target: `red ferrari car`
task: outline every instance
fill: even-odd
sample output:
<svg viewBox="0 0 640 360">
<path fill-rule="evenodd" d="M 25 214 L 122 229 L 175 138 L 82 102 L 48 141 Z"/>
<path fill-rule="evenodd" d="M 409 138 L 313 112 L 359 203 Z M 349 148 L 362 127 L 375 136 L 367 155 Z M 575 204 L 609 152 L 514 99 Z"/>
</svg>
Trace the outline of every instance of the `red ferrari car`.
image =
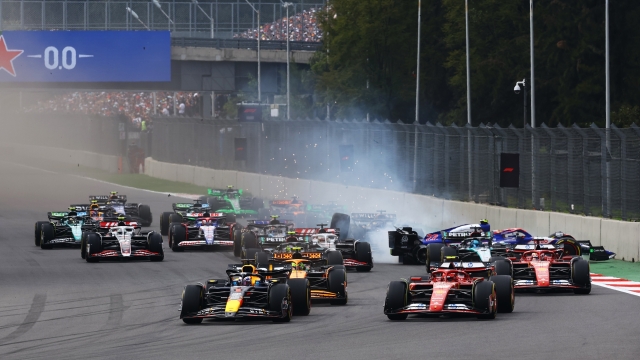
<svg viewBox="0 0 640 360">
<path fill-rule="evenodd" d="M 499 275 L 491 276 L 488 280 L 481 278 L 474 278 L 462 268 L 455 268 L 452 262 L 449 268 L 439 268 L 427 276 L 410 277 L 410 281 L 391 281 L 388 287 L 384 308 L 384 314 L 391 320 L 404 320 L 411 314 L 432 314 L 439 315 L 447 313 L 458 313 L 475 315 L 481 319 L 494 319 L 497 312 L 508 313 L 513 312 L 515 300 L 513 284 L 509 275 Z"/>
</svg>

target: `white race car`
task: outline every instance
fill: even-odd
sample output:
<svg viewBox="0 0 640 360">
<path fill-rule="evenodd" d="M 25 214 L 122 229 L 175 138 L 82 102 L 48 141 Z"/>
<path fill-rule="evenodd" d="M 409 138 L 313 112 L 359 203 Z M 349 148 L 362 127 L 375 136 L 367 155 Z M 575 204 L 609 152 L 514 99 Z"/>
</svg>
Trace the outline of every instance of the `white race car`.
<svg viewBox="0 0 640 360">
<path fill-rule="evenodd" d="M 158 233 L 153 231 L 147 232 L 142 232 L 140 225 L 135 222 L 126 222 L 119 218 L 119 222 L 101 222 L 100 228 L 108 228 L 107 232 L 103 234 L 95 232 L 87 233 L 83 236 L 81 244 L 81 256 L 88 262 L 96 262 L 101 259 L 112 258 L 148 259 L 151 261 L 162 261 L 164 258 L 164 253 L 162 245 L 163 241 L 162 236 Z"/>
</svg>

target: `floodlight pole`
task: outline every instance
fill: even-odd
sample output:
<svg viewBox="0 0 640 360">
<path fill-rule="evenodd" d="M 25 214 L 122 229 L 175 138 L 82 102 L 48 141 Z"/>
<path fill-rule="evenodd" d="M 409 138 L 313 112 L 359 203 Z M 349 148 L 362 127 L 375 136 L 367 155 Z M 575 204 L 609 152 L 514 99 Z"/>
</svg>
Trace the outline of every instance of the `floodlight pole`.
<svg viewBox="0 0 640 360">
<path fill-rule="evenodd" d="M 170 30 L 172 24 L 174 29 L 175 31 L 175 24 L 172 20 L 167 13 L 165 13 L 161 6 L 161 5 L 158 0 L 152 0 L 152 2 L 162 13 L 168 20 L 169 22 L 169 28 Z"/>
<path fill-rule="evenodd" d="M 260 11 L 256 9 L 254 5 L 252 4 L 247 0 L 245 0 L 248 5 L 257 13 L 258 31 L 257 41 L 258 47 L 257 51 L 258 63 L 258 99 L 260 104 L 262 104 L 261 97 L 261 65 L 260 48 L 261 34 Z"/>
<path fill-rule="evenodd" d="M 290 31 L 289 21 L 290 23 L 289 12 L 289 7 L 293 5 L 292 3 L 288 2 L 282 2 L 281 0 L 282 5 L 286 7 L 287 25 L 287 38 L 286 42 L 287 46 L 287 119 L 290 120 L 290 49 L 289 45 Z"/>
<path fill-rule="evenodd" d="M 126 7 L 126 9 L 131 15 L 132 16 L 137 20 L 148 30 L 150 30 L 150 29 L 139 17 L 136 12 L 131 9 L 130 7 Z"/>
<path fill-rule="evenodd" d="M 213 17 L 208 15 L 200 6 L 198 2 L 198 0 L 192 0 L 192 1 L 197 7 L 210 21 L 210 36 L 212 40 L 214 37 L 214 22 Z"/>
</svg>

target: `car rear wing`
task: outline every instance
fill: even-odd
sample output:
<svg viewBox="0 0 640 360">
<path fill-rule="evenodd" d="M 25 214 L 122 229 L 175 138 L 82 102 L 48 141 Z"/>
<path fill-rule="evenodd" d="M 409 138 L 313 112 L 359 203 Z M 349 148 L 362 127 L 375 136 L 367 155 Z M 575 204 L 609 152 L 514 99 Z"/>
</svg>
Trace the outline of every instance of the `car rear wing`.
<svg viewBox="0 0 640 360">
<path fill-rule="evenodd" d="M 272 221 L 270 220 L 247 220 L 247 223 L 253 225 L 272 225 L 270 222 Z M 278 220 L 280 224 L 291 225 L 295 224 L 294 223 L 293 220 Z M 274 224 L 277 225 L 279 224 Z"/>
<path fill-rule="evenodd" d="M 93 195 L 89 196 L 90 201 L 91 200 L 96 200 L 100 204 L 105 204 L 108 200 L 112 200 L 112 195 Z M 120 201 L 125 202 L 127 201 L 127 196 L 125 195 L 116 195 L 115 198 L 116 199 Z"/>
<path fill-rule="evenodd" d="M 92 204 L 71 204 L 70 207 L 76 209 L 76 211 L 87 211 L 90 209 L 90 205 Z"/>
<path fill-rule="evenodd" d="M 69 217 L 70 212 L 48 212 L 47 215 L 48 219 L 53 220 L 61 220 Z M 86 212 L 80 211 L 82 212 L 76 212 L 75 216 L 79 217 L 83 217 L 88 216 L 87 212 Z"/>
<path fill-rule="evenodd" d="M 271 200 L 270 202 L 269 200 L 269 205 L 273 207 L 285 207 L 291 205 L 298 205 L 305 206 L 306 209 L 306 202 L 298 200 Z"/>
<path fill-rule="evenodd" d="M 102 221 L 98 224 L 100 228 L 106 228 L 108 229 L 113 227 L 117 227 L 120 222 L 118 221 Z M 140 227 L 139 223 L 135 221 L 125 221 L 123 222 L 125 226 L 129 226 Z"/>
<path fill-rule="evenodd" d="M 189 203 L 173 203 L 171 208 L 175 211 L 181 210 L 196 209 L 208 209 L 210 208 L 209 204 L 201 203 L 203 204 Z"/>
</svg>

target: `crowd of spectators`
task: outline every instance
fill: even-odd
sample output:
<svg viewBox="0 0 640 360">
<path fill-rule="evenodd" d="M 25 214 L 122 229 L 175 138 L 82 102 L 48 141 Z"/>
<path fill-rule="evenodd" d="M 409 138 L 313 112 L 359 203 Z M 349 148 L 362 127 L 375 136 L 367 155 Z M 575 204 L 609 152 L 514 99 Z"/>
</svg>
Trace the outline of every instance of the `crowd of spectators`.
<svg viewBox="0 0 640 360">
<path fill-rule="evenodd" d="M 74 92 L 63 94 L 57 94 L 46 100 L 40 101 L 36 104 L 25 109 L 26 112 L 39 112 L 44 113 L 55 112 L 78 113 L 92 115 L 115 116 L 125 116 L 139 129 L 143 121 L 149 124 L 151 116 L 157 115 L 171 116 L 175 115 L 192 117 L 201 115 L 201 103 L 199 93 L 183 92 L 155 92 L 156 109 L 154 114 L 154 92 Z M 176 98 L 174 103 L 174 95 Z"/>
<path fill-rule="evenodd" d="M 290 17 L 289 36 L 289 41 L 312 42 L 318 42 L 322 41 L 322 31 L 318 26 L 316 15 L 317 10 L 313 8 L 296 14 Z M 272 23 L 268 23 L 260 26 L 261 40 L 274 40 L 287 41 L 287 18 L 285 17 Z M 250 29 L 239 34 L 235 34 L 233 38 L 250 39 L 257 39 L 258 35 L 258 29 Z"/>
</svg>

